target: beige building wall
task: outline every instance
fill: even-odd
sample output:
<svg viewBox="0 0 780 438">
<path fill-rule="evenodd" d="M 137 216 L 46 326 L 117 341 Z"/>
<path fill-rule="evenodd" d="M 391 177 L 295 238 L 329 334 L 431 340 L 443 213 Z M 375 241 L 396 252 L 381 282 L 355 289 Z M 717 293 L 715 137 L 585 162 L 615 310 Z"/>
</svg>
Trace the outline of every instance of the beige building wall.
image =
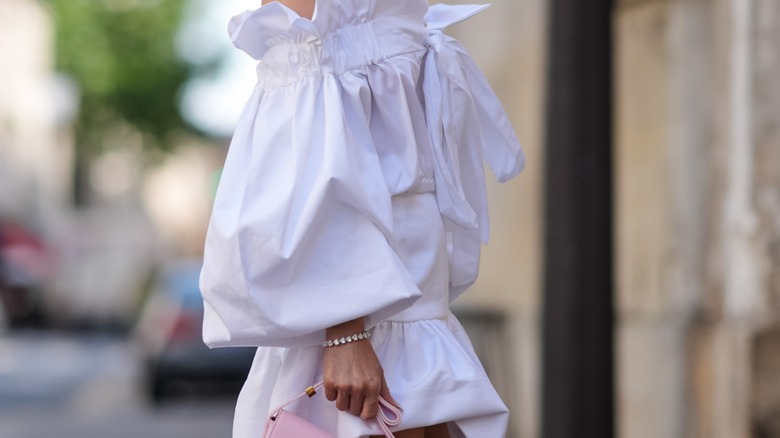
<svg viewBox="0 0 780 438">
<path fill-rule="evenodd" d="M 491 8 L 464 23 L 451 27 L 448 32 L 462 41 L 486 75 L 508 112 L 527 155 L 527 167 L 520 176 L 505 184 L 496 183 L 489 175 L 489 202 L 491 218 L 491 241 L 483 250 L 480 278 L 470 291 L 457 301 L 457 305 L 500 312 L 508 317 L 508 331 L 498 355 L 504 356 L 506 371 L 493 379 L 511 412 L 511 437 L 538 437 L 540 420 L 540 286 L 542 267 L 542 159 L 544 79 L 546 40 L 546 2 L 542 0 L 495 0 Z M 475 3 L 471 1 L 448 1 L 446 3 Z"/>
<path fill-rule="evenodd" d="M 62 147 L 57 138 L 53 74 L 53 28 L 49 17 L 37 1 L 29 0 L 0 0 L 0 213 L 27 220 L 39 219 L 37 225 L 46 229 L 63 208 L 68 194 L 71 153 L 69 148 Z"/>
<path fill-rule="evenodd" d="M 778 324 L 780 287 L 780 101 L 780 3 L 774 0 L 622 0 L 616 12 L 616 50 L 617 278 L 619 310 L 618 351 L 618 436 L 627 438 L 702 437 L 727 438 L 780 436 L 780 391 L 777 384 L 780 372 Z"/>
<path fill-rule="evenodd" d="M 617 331 L 617 436 L 624 438 L 702 437 L 725 438 L 780 436 L 780 172 L 780 2 L 773 0 L 625 0 L 617 2 L 614 18 L 615 42 L 615 155 Z M 547 2 L 502 0 L 480 16 L 449 30 L 465 43 L 501 97 L 527 150 L 528 167 L 522 176 L 506 185 L 490 185 L 493 239 L 484 250 L 481 278 L 461 304 L 503 311 L 510 316 L 511 379 L 498 385 L 513 412 L 512 431 L 516 437 L 540 436 L 540 310 L 542 259 L 542 157 Z"/>
</svg>

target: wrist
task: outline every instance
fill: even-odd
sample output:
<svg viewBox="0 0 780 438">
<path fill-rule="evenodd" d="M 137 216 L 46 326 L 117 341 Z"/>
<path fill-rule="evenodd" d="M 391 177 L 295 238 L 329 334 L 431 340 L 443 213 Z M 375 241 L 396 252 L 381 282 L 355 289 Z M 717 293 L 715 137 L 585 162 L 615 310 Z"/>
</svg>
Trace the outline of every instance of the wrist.
<svg viewBox="0 0 780 438">
<path fill-rule="evenodd" d="M 365 331 L 365 325 L 364 318 L 361 317 L 354 320 L 348 321 L 326 329 L 326 338 L 329 339 L 339 338 L 348 336 Z"/>
</svg>

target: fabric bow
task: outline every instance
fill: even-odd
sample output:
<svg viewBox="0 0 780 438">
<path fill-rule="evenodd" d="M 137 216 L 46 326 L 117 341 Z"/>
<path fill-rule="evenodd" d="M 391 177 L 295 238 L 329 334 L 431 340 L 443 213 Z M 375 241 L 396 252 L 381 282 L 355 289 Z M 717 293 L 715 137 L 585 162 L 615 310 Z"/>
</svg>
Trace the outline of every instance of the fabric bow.
<svg viewBox="0 0 780 438">
<path fill-rule="evenodd" d="M 489 235 L 485 178 L 483 163 L 487 161 L 496 178 L 503 182 L 518 174 L 522 170 L 525 161 L 522 149 L 504 110 L 487 81 L 461 44 L 442 32 L 446 27 L 467 19 L 491 5 L 438 5 L 430 7 L 425 19 L 429 33 L 427 43 L 429 50 L 424 63 L 423 90 L 425 101 L 425 113 L 435 165 L 434 172 L 438 205 L 448 231 L 464 234 L 486 243 Z"/>
</svg>

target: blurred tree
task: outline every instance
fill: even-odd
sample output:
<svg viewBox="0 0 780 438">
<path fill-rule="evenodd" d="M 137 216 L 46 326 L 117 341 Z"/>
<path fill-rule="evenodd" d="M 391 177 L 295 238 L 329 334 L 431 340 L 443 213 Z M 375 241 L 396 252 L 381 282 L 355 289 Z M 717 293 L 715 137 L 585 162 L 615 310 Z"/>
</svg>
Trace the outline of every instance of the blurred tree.
<svg viewBox="0 0 780 438">
<path fill-rule="evenodd" d="M 186 62 L 176 54 L 176 38 L 185 16 L 188 0 L 46 0 L 50 7 L 56 26 L 57 69 L 73 78 L 79 85 L 81 94 L 80 111 L 75 124 L 76 150 L 77 155 L 75 196 L 77 204 L 83 203 L 84 187 L 84 173 L 92 156 L 117 145 L 117 132 L 137 131 L 145 149 L 171 149 L 170 133 L 195 130 L 185 123 L 179 111 L 178 100 L 180 89 L 190 79 L 216 65 L 217 59 L 208 60 L 201 66 Z"/>
<path fill-rule="evenodd" d="M 183 121 L 178 108 L 178 94 L 182 85 L 203 67 L 189 64 L 177 57 L 175 46 L 176 35 L 184 18 L 187 0 L 49 0 L 57 28 L 56 38 L 57 68 L 77 80 L 81 91 L 81 108 L 76 127 L 78 153 L 89 155 L 111 145 L 105 141 L 105 133 L 110 132 L 119 125 L 129 124 L 143 133 L 146 139 L 145 146 L 167 148 L 166 136 L 177 129 L 190 129 Z"/>
</svg>

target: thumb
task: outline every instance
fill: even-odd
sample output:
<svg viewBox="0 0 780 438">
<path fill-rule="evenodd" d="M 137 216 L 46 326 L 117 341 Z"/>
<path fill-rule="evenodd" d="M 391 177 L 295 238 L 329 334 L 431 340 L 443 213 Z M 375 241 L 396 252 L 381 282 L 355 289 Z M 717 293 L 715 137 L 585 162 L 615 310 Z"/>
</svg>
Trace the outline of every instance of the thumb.
<svg viewBox="0 0 780 438">
<path fill-rule="evenodd" d="M 393 398 L 391 394 L 383 376 L 380 392 L 380 397 L 384 399 L 397 408 L 402 409 L 399 403 Z"/>
</svg>

